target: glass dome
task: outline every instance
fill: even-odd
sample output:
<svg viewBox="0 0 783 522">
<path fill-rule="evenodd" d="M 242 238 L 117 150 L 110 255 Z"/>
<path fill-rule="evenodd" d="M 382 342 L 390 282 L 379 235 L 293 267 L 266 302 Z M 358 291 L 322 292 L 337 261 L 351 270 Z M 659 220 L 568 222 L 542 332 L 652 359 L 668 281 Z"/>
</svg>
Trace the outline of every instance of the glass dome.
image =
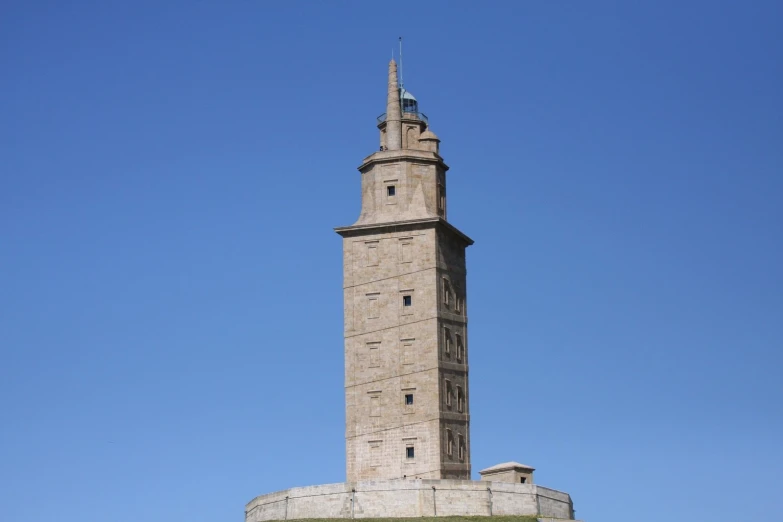
<svg viewBox="0 0 783 522">
<path fill-rule="evenodd" d="M 418 113 L 418 103 L 415 97 L 408 91 L 403 88 L 401 91 L 401 105 L 403 113 Z"/>
</svg>

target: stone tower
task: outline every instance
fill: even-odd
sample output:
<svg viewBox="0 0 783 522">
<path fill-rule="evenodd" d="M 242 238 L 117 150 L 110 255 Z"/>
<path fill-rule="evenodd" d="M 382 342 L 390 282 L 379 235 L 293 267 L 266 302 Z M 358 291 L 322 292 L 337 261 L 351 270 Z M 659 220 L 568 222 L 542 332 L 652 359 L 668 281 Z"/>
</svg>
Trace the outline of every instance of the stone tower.
<svg viewBox="0 0 783 522">
<path fill-rule="evenodd" d="M 354 225 L 335 229 L 343 238 L 347 481 L 352 482 L 373 479 L 419 478 L 428 479 L 470 479 L 469 402 L 465 248 L 474 242 L 447 221 L 446 165 L 439 154 L 439 139 L 429 130 L 426 116 L 418 111 L 417 99 L 398 85 L 396 62 L 389 63 L 387 113 L 379 118 L 380 150 L 365 158 L 361 165 L 362 200 L 361 215 Z"/>
</svg>

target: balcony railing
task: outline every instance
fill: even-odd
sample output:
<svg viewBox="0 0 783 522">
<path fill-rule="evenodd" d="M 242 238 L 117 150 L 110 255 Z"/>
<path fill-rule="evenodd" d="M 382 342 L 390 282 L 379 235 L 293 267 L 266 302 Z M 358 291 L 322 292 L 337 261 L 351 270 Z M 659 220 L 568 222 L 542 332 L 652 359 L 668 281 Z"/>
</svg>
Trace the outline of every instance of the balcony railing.
<svg viewBox="0 0 783 522">
<path fill-rule="evenodd" d="M 428 118 L 425 113 L 419 112 L 406 111 L 401 114 L 403 118 L 409 117 L 413 117 L 428 123 Z M 377 117 L 378 124 L 383 123 L 386 119 L 386 112 Z"/>
</svg>

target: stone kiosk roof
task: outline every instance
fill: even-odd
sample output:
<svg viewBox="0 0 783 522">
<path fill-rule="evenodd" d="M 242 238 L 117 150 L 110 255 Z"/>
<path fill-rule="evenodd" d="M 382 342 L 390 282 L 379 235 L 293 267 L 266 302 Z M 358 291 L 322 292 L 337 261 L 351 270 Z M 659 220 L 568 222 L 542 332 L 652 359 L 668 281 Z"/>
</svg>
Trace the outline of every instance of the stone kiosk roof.
<svg viewBox="0 0 783 522">
<path fill-rule="evenodd" d="M 536 469 L 531 466 L 512 461 L 503 463 L 478 471 L 481 474 L 489 473 L 508 470 L 515 469 L 522 469 L 526 471 L 533 471 Z"/>
</svg>

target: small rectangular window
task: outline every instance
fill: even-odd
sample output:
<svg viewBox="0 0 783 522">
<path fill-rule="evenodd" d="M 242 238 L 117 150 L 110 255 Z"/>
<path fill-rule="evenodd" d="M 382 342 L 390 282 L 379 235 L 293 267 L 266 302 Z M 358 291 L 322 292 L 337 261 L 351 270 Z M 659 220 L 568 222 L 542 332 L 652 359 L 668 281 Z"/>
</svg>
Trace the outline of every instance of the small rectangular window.
<svg viewBox="0 0 783 522">
<path fill-rule="evenodd" d="M 450 429 L 446 429 L 446 435 L 447 441 L 446 446 L 447 450 L 447 454 L 450 458 L 453 454 L 453 449 L 454 441 L 452 432 Z"/>
<path fill-rule="evenodd" d="M 526 481 L 526 477 L 520 477 L 520 483 L 524 484 Z"/>
<path fill-rule="evenodd" d="M 457 360 L 461 362 L 464 356 L 464 347 L 462 337 L 460 334 L 456 334 L 456 342 L 457 350 L 456 357 L 457 355 Z"/>
<path fill-rule="evenodd" d="M 370 399 L 370 417 L 381 417 L 381 411 L 380 396 L 372 396 Z"/>
<path fill-rule="evenodd" d="M 457 406 L 458 412 L 462 413 L 464 410 L 464 397 L 463 393 L 462 388 L 461 386 L 457 386 Z"/>
<path fill-rule="evenodd" d="M 402 298 L 402 306 L 400 310 L 401 315 L 413 315 L 413 299 L 412 295 L 414 290 L 412 289 L 403 289 L 399 291 Z"/>
<path fill-rule="evenodd" d="M 445 380 L 445 404 L 449 407 L 451 406 L 452 402 L 451 397 L 453 393 L 452 388 L 452 384 L 450 380 Z"/>
<path fill-rule="evenodd" d="M 444 328 L 444 354 L 448 357 L 452 356 L 451 355 L 451 333 L 449 328 Z"/>
<path fill-rule="evenodd" d="M 406 448 L 406 459 L 414 459 L 415 457 L 415 451 L 413 446 L 409 446 L 407 447 Z"/>
<path fill-rule="evenodd" d="M 385 191 L 386 195 L 385 203 L 388 205 L 396 205 L 396 183 L 400 180 L 396 179 L 385 179 L 383 182 L 384 187 L 385 188 L 381 189 Z"/>
<path fill-rule="evenodd" d="M 445 278 L 441 281 L 443 282 L 442 286 L 443 292 L 443 302 L 446 307 L 450 306 L 450 301 L 451 291 L 449 281 Z"/>
<path fill-rule="evenodd" d="M 466 451 L 464 438 L 460 433 L 458 436 L 458 452 L 459 460 L 464 461 Z"/>
<path fill-rule="evenodd" d="M 415 388 L 402 388 L 403 398 L 403 414 L 406 415 L 415 413 L 414 398 Z"/>
</svg>

